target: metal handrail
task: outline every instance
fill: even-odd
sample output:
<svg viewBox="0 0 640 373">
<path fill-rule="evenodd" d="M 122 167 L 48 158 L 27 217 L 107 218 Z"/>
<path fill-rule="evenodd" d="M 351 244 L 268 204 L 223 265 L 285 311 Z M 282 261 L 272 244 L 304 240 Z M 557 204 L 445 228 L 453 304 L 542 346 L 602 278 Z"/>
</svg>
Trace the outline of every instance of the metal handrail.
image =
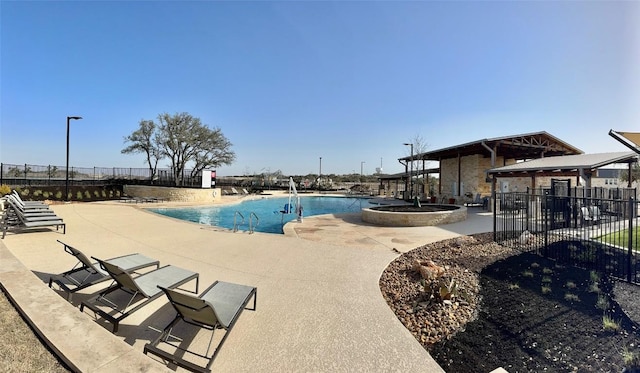
<svg viewBox="0 0 640 373">
<path fill-rule="evenodd" d="M 254 231 L 254 228 L 252 224 L 252 216 L 255 217 L 256 221 L 256 226 L 260 225 L 259 224 L 259 217 L 253 212 L 251 212 L 249 218 L 249 232 L 251 235 Z"/>
<path fill-rule="evenodd" d="M 234 216 L 234 224 L 233 231 L 234 233 L 238 231 L 237 217 L 238 215 L 242 218 L 242 222 L 239 224 L 244 224 L 244 217 L 239 211 L 235 211 Z"/>
</svg>

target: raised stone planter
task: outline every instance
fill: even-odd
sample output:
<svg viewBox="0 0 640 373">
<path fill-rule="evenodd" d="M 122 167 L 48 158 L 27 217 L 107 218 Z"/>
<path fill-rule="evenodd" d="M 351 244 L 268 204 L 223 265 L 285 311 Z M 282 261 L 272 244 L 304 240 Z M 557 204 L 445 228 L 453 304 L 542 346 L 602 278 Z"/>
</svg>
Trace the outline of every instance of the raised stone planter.
<svg viewBox="0 0 640 373">
<path fill-rule="evenodd" d="M 207 203 L 219 201 L 221 200 L 221 192 L 220 188 L 201 189 L 195 188 L 183 188 L 163 187 L 134 185 L 124 185 L 124 193 L 132 197 L 151 197 L 160 198 L 167 201 L 188 202 L 205 202 Z"/>
<path fill-rule="evenodd" d="M 434 208 L 434 211 L 410 211 L 414 206 L 406 206 L 408 211 L 384 211 L 385 206 L 362 209 L 362 220 L 369 223 L 382 226 L 398 227 L 403 226 L 407 227 L 424 226 L 432 226 L 436 225 L 449 224 L 466 220 L 467 216 L 467 207 L 456 205 L 433 205 L 429 204 L 424 206 Z M 393 210 L 399 210 L 403 206 L 394 206 Z"/>
</svg>

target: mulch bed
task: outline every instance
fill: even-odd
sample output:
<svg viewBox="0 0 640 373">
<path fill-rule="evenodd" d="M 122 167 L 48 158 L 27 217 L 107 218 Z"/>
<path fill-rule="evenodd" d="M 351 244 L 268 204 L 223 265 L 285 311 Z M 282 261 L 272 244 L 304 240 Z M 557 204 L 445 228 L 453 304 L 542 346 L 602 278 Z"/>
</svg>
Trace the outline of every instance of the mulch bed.
<svg viewBox="0 0 640 373">
<path fill-rule="evenodd" d="M 383 295 L 400 320 L 447 372 L 489 372 L 500 366 L 510 372 L 621 372 L 625 368 L 624 355 L 640 354 L 640 335 L 638 323 L 640 319 L 640 287 L 616 281 L 583 269 L 559 265 L 554 261 L 529 253 L 523 253 L 492 243 L 490 234 L 482 234 L 429 244 L 402 255 L 389 265 L 381 277 L 380 284 Z M 451 305 L 425 298 L 420 275 L 411 269 L 413 259 L 430 259 L 447 268 L 447 275 L 457 280 L 461 294 Z M 603 319 L 604 315 L 619 325 L 619 330 L 605 330 Z"/>
</svg>

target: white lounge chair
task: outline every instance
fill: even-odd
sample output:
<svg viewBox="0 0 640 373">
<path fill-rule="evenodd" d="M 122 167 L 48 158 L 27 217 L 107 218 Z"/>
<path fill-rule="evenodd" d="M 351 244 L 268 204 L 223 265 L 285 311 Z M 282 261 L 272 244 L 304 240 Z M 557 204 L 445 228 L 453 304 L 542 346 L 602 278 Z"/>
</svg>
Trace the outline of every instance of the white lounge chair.
<svg viewBox="0 0 640 373">
<path fill-rule="evenodd" d="M 66 232 L 66 225 L 63 220 L 50 210 L 33 213 L 25 213 L 20 207 L 15 204 L 11 198 L 9 198 L 4 200 L 8 202 L 8 207 L 4 210 L 0 224 L 0 228 L 2 231 L 2 238 L 4 239 L 8 230 L 12 229 L 36 228 L 43 227 L 56 226 L 56 231 L 62 226 L 64 235 Z"/>
</svg>

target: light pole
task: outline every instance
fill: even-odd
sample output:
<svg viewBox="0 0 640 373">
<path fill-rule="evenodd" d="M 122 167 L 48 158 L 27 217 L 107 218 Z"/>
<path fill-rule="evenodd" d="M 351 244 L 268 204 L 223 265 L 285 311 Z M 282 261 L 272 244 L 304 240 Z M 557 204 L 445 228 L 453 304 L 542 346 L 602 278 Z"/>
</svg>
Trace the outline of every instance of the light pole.
<svg viewBox="0 0 640 373">
<path fill-rule="evenodd" d="M 69 138 L 70 120 L 79 120 L 83 118 L 79 116 L 67 116 L 66 139 L 66 167 L 65 190 L 65 201 L 69 202 Z"/>
<path fill-rule="evenodd" d="M 322 157 L 319 157 L 319 169 L 318 186 L 318 191 L 320 194 L 320 186 L 322 170 Z"/>
<path fill-rule="evenodd" d="M 367 162 L 363 161 L 361 161 L 361 178 L 363 175 L 363 164 Z"/>
<path fill-rule="evenodd" d="M 410 199 L 412 199 L 413 195 L 413 148 L 413 144 L 411 143 L 405 143 L 402 145 L 409 146 L 411 147 L 410 154 L 411 154 L 409 179 L 410 181 Z"/>
</svg>

